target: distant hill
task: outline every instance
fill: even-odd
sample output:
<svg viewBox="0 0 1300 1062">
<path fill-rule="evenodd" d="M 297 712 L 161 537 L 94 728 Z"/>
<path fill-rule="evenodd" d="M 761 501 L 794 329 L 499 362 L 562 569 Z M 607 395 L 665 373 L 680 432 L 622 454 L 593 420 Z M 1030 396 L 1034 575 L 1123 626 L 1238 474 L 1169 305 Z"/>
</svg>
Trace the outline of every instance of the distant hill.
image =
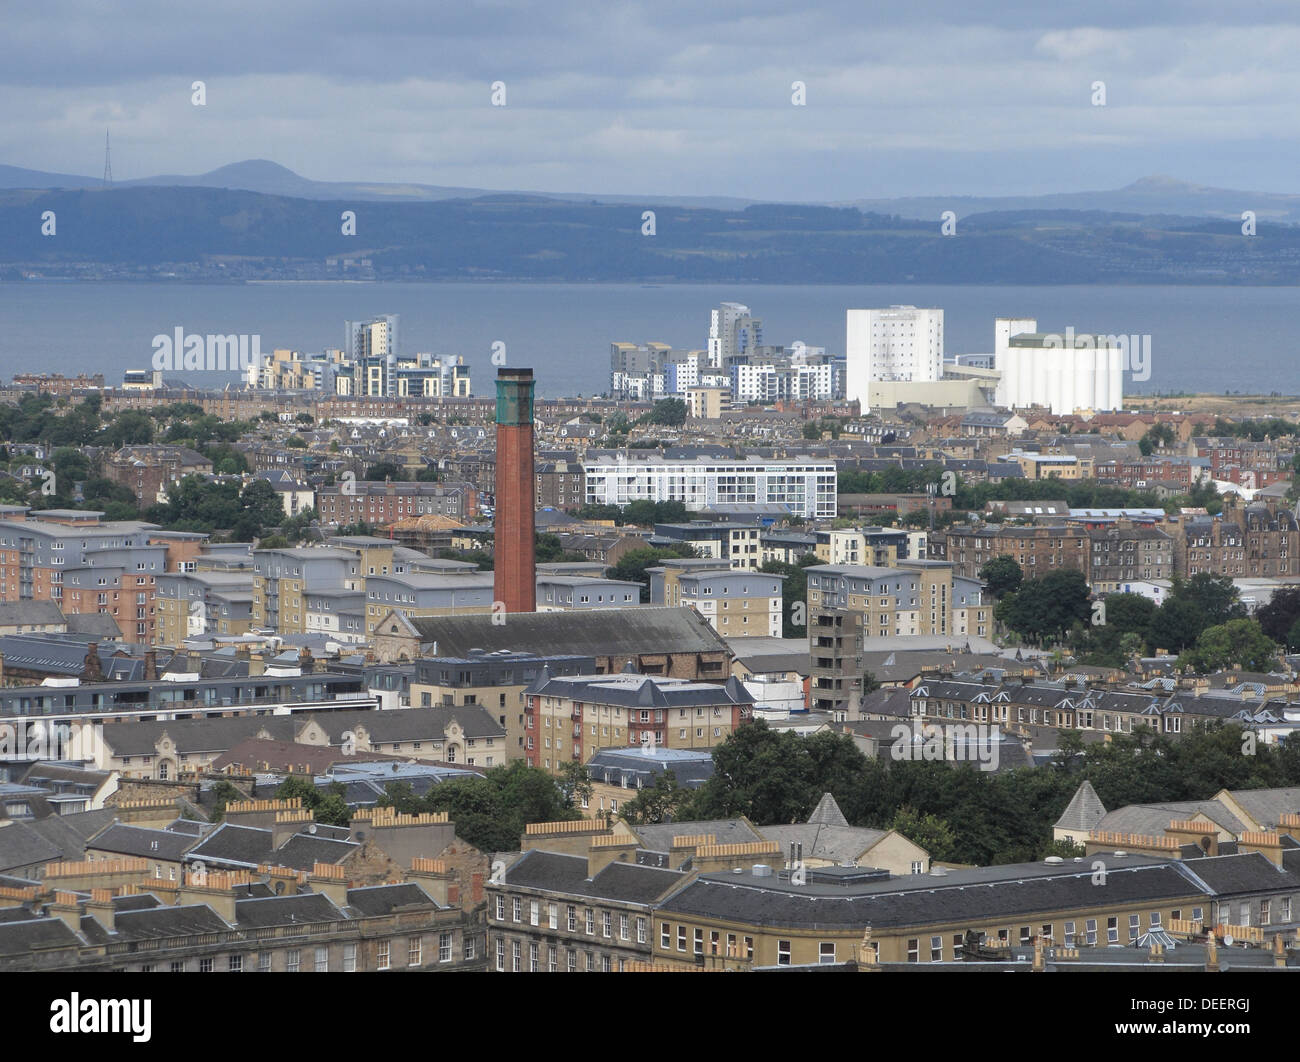
<svg viewBox="0 0 1300 1062">
<path fill-rule="evenodd" d="M 844 206 L 754 204 L 735 210 L 656 203 L 656 235 L 641 235 L 642 201 L 630 204 L 499 193 L 425 201 L 334 199 L 198 186 L 136 183 L 123 186 L 0 190 L 0 275 L 12 280 L 24 274 L 98 276 L 163 272 L 188 279 L 327 279 L 338 274 L 343 258 L 364 265 L 366 278 L 842 284 L 967 284 L 1219 283 L 1290 284 L 1300 282 L 1300 228 L 1267 221 L 1261 211 L 1258 237 L 1243 237 L 1238 219 L 1065 209 L 1019 210 L 1008 208 L 962 216 L 955 236 L 942 236 L 937 215 L 918 220 Z M 303 179 L 279 166 L 243 163 L 224 179 L 277 182 L 295 190 Z M 357 236 L 342 236 L 339 215 L 349 208 L 357 213 Z M 57 237 L 41 236 L 39 218 L 48 209 L 57 215 Z"/>
<path fill-rule="evenodd" d="M 257 159 L 230 164 L 200 175 L 163 175 L 115 182 L 115 187 L 162 186 L 232 189 L 309 199 L 350 200 L 357 202 L 430 202 L 453 198 L 471 198 L 500 195 L 533 195 L 561 201 L 586 202 L 620 202 L 649 205 L 660 203 L 722 209 L 739 209 L 751 204 L 752 200 L 724 197 L 633 196 L 626 195 L 600 196 L 584 193 L 545 193 L 485 190 L 477 188 L 372 182 L 330 182 L 307 179 L 272 161 Z M 0 189 L 103 188 L 103 179 L 43 172 L 0 165 Z"/>
</svg>

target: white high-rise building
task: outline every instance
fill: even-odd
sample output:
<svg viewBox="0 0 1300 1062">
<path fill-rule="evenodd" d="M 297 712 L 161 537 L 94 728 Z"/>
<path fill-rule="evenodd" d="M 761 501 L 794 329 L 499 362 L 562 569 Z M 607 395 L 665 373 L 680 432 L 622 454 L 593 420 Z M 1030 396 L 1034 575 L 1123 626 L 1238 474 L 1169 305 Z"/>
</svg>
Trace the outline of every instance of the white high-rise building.
<svg viewBox="0 0 1300 1062">
<path fill-rule="evenodd" d="M 715 368 L 729 368 L 731 359 L 746 353 L 762 344 L 762 320 L 753 318 L 748 307 L 742 304 L 731 302 L 723 302 L 720 307 L 711 311 L 711 321 L 708 348 L 709 366 Z"/>
<path fill-rule="evenodd" d="M 1063 333 L 1039 333 L 1035 319 L 998 317 L 995 321 L 995 367 L 1001 374 L 996 395 L 997 404 L 1006 408 L 1047 407 L 1056 415 L 1067 415 L 1082 410 L 1111 412 L 1123 409 L 1123 376 L 1128 336 L 1076 334 L 1071 327 Z"/>
<path fill-rule="evenodd" d="M 939 308 L 919 308 L 912 306 L 892 306 L 886 309 L 851 309 L 847 311 L 846 346 L 847 365 L 846 400 L 858 400 L 863 413 L 869 408 L 869 382 L 876 381 L 933 382 L 942 379 L 944 346 L 944 311 Z"/>
</svg>

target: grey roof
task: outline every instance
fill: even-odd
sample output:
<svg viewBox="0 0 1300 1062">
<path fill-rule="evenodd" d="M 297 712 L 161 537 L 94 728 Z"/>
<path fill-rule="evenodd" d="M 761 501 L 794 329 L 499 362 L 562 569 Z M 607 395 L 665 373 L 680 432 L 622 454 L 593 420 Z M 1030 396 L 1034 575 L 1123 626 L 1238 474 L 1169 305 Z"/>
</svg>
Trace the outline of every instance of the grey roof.
<svg viewBox="0 0 1300 1062">
<path fill-rule="evenodd" d="M 31 918 L 27 920 L 0 923 L 0 956 L 25 955 L 39 948 L 72 947 L 79 943 L 78 938 L 60 918 Z"/>
<path fill-rule="evenodd" d="M 764 839 L 776 841 L 784 854 L 791 843 L 802 844 L 804 858 L 828 860 L 835 863 L 854 862 L 887 835 L 887 831 L 814 823 L 759 827 Z"/>
<path fill-rule="evenodd" d="M 628 903 L 649 904 L 686 878 L 682 872 L 630 863 L 613 862 L 607 865 L 592 878 L 587 877 L 588 857 L 531 849 L 505 871 L 505 883 L 514 886 L 532 888 Z"/>
<path fill-rule="evenodd" d="M 0 828 L 0 872 L 13 869 L 60 859 L 62 854 L 60 848 L 32 829 L 29 823 L 13 822 Z"/>
<path fill-rule="evenodd" d="M 725 820 L 704 820 L 640 826 L 633 827 L 634 832 L 646 849 L 665 852 L 669 851 L 674 837 L 686 835 L 715 835 L 718 844 L 744 843 L 762 841 L 763 837 L 743 819 Z"/>
<path fill-rule="evenodd" d="M 195 843 L 195 837 L 160 829 L 154 829 L 114 823 L 87 841 L 86 848 L 141 858 L 180 861 Z"/>
<path fill-rule="evenodd" d="M 226 932 L 231 928 L 212 908 L 204 904 L 190 904 L 181 906 L 162 905 L 145 910 L 119 912 L 115 914 L 116 940 L 151 939 L 177 937 Z"/>
<path fill-rule="evenodd" d="M 0 626 L 36 624 L 49 625 L 59 625 L 65 623 L 65 616 L 57 602 L 43 600 L 28 599 L 22 600 L 0 602 Z"/>
<path fill-rule="evenodd" d="M 244 866 L 256 866 L 269 861 L 273 848 L 271 830 L 228 823 L 223 823 L 188 852 L 189 859 L 207 862 L 238 864 Z"/>
<path fill-rule="evenodd" d="M 825 792 L 808 820 L 808 824 L 848 827 L 849 824 L 831 793 Z"/>
<path fill-rule="evenodd" d="M 771 927 L 899 927 L 976 919 L 1000 919 L 1089 906 L 1097 902 L 1090 863 L 1049 868 L 1032 864 L 982 869 L 987 873 L 951 872 L 944 878 L 917 875 L 855 885 L 811 884 L 796 886 L 775 877 L 762 879 L 742 874 L 706 874 L 666 899 L 658 907 L 659 912 L 755 922 Z M 1107 899 L 1110 904 L 1139 903 L 1205 895 L 1178 863 L 1165 861 L 1137 862 L 1132 865 L 1108 867 Z"/>
<path fill-rule="evenodd" d="M 464 656 L 476 648 L 492 652 L 500 649 L 529 651 L 546 654 L 569 653 L 598 656 L 709 652 L 729 652 L 723 638 L 693 609 L 674 607 L 638 607 L 587 611 L 511 614 L 503 625 L 487 615 L 413 617 L 409 620 L 425 643 L 436 642 L 440 656 Z"/>
<path fill-rule="evenodd" d="M 305 893 L 300 894 L 241 900 L 236 902 L 236 923 L 241 928 L 255 928 L 284 925 L 317 923 L 344 920 L 344 914 L 326 895 L 318 893 Z"/>
<path fill-rule="evenodd" d="M 408 882 L 351 889 L 347 891 L 347 905 L 350 913 L 360 917 L 387 915 L 400 910 L 438 905 L 417 883 Z"/>
<path fill-rule="evenodd" d="M 310 870 L 316 862 L 331 864 L 339 863 L 360 847 L 359 843 L 301 833 L 288 838 L 274 853 L 273 861 L 284 866 L 300 870 Z"/>
<path fill-rule="evenodd" d="M 1172 821 L 1192 819 L 1199 812 L 1238 837 L 1248 827 L 1217 801 L 1208 800 L 1139 805 L 1129 805 L 1107 813 L 1093 828 L 1104 831 L 1136 834 L 1146 836 L 1161 836 Z"/>
<path fill-rule="evenodd" d="M 117 813 L 112 807 L 102 809 L 62 815 L 54 815 L 27 823 L 29 827 L 59 849 L 59 860 L 80 860 L 84 855 L 87 840 L 113 822 Z"/>
<path fill-rule="evenodd" d="M 1231 790 L 1230 795 L 1245 811 L 1263 827 L 1275 827 L 1279 824 L 1281 815 L 1300 813 L 1300 787 L 1245 790 Z"/>
<path fill-rule="evenodd" d="M 1055 828 L 1077 830 L 1090 830 L 1095 829 L 1106 813 L 1106 809 L 1089 781 L 1085 779 L 1078 787 L 1070 802 L 1055 824 Z"/>
</svg>

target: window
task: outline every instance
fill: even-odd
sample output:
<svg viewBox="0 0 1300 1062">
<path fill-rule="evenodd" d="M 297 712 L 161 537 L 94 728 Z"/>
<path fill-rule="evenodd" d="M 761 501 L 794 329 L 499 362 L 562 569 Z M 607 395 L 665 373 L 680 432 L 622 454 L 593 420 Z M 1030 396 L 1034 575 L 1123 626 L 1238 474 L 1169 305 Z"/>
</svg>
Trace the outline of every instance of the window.
<svg viewBox="0 0 1300 1062">
<path fill-rule="evenodd" d="M 836 961 L 836 946 L 834 942 L 825 942 L 819 942 L 819 964 L 834 964 Z"/>
<path fill-rule="evenodd" d="M 567 956 L 567 972 L 577 972 L 577 950 L 569 949 Z"/>
<path fill-rule="evenodd" d="M 390 942 L 386 941 L 378 942 L 377 949 L 376 970 L 386 970 L 390 968 Z"/>
<path fill-rule="evenodd" d="M 530 914 L 529 921 L 531 926 L 538 926 L 540 917 L 540 902 L 533 899 L 530 903 Z"/>
<path fill-rule="evenodd" d="M 568 905 L 566 910 L 567 916 L 567 928 L 570 933 L 576 931 L 577 923 L 576 906 L 572 905 Z"/>
<path fill-rule="evenodd" d="M 1019 937 L 1020 945 L 1025 946 L 1029 944 L 1031 940 L 1031 928 L 1027 926 L 1020 927 Z"/>
<path fill-rule="evenodd" d="M 184 961 L 172 961 L 169 967 L 171 973 L 176 973 L 185 972 L 185 965 Z"/>
<path fill-rule="evenodd" d="M 682 925 L 678 925 L 677 930 L 677 950 L 680 952 L 686 952 L 686 927 Z"/>
<path fill-rule="evenodd" d="M 1112 916 L 1107 919 L 1107 933 L 1108 943 L 1118 943 L 1118 920 L 1116 916 Z"/>
<path fill-rule="evenodd" d="M 354 943 L 345 943 L 343 949 L 343 972 L 356 972 L 356 967 L 357 945 Z"/>
<path fill-rule="evenodd" d="M 505 913 L 505 898 L 501 896 L 496 896 L 496 919 L 500 921 L 504 921 L 506 916 Z"/>
<path fill-rule="evenodd" d="M 930 937 L 930 962 L 939 962 L 943 960 L 943 937 L 935 935 Z"/>
<path fill-rule="evenodd" d="M 270 951 L 265 951 L 258 954 L 258 964 L 259 972 L 270 972 L 272 967 L 272 955 Z"/>
<path fill-rule="evenodd" d="M 637 943 L 642 944 L 647 943 L 647 920 L 643 917 L 636 918 L 636 937 Z"/>
<path fill-rule="evenodd" d="M 619 919 L 619 935 L 620 939 L 626 941 L 630 939 L 630 919 L 628 915 L 624 914 L 620 914 Z"/>
<path fill-rule="evenodd" d="M 286 972 L 299 972 L 301 965 L 301 953 L 299 949 L 291 949 L 286 952 Z"/>
<path fill-rule="evenodd" d="M 498 938 L 496 942 L 496 968 L 498 972 L 503 972 L 505 968 L 505 943 L 503 939 Z"/>
<path fill-rule="evenodd" d="M 1097 942 L 1097 919 L 1087 919 L 1085 923 L 1086 944 L 1090 946 L 1095 946 Z"/>
<path fill-rule="evenodd" d="M 511 965 L 512 972 L 520 972 L 521 968 L 521 943 L 518 939 L 511 942 L 511 948 L 512 954 L 511 958 L 512 966 Z"/>
<path fill-rule="evenodd" d="M 1129 917 L 1129 937 L 1130 943 L 1135 942 L 1140 934 L 1140 915 L 1132 913 Z"/>
<path fill-rule="evenodd" d="M 660 945 L 662 950 L 669 950 L 671 946 L 671 940 L 670 927 L 668 923 L 661 923 L 661 940 Z"/>
<path fill-rule="evenodd" d="M 213 959 L 210 957 L 199 959 L 199 972 L 213 972 Z"/>
<path fill-rule="evenodd" d="M 694 931 L 694 954 L 703 956 L 704 946 L 703 930 L 697 927 Z"/>
<path fill-rule="evenodd" d="M 549 929 L 554 930 L 558 929 L 558 904 L 548 904 L 548 925 Z"/>
<path fill-rule="evenodd" d="M 587 935 L 595 935 L 595 920 L 594 911 L 590 908 L 585 908 L 585 931 Z"/>
<path fill-rule="evenodd" d="M 468 961 L 475 959 L 476 949 L 476 941 L 471 937 L 464 938 L 463 949 L 463 958 Z"/>
<path fill-rule="evenodd" d="M 328 950 L 328 946 L 319 946 L 315 948 L 314 961 L 314 972 L 328 972 L 329 967 Z"/>
<path fill-rule="evenodd" d="M 777 944 L 778 958 L 778 965 L 791 965 L 791 945 L 789 940 L 778 940 Z"/>
<path fill-rule="evenodd" d="M 522 920 L 522 900 L 518 897 L 512 897 L 512 914 L 514 923 L 520 923 Z"/>
<path fill-rule="evenodd" d="M 919 962 L 919 938 L 910 938 L 907 942 L 907 962 L 911 963 L 915 963 Z"/>
<path fill-rule="evenodd" d="M 602 935 L 606 938 L 612 937 L 612 913 L 605 910 L 602 914 Z"/>
<path fill-rule="evenodd" d="M 553 973 L 558 971 L 557 948 L 555 945 L 548 945 L 548 954 L 547 971 Z"/>
<path fill-rule="evenodd" d="M 228 957 L 228 971 L 237 973 L 243 970 L 243 955 L 232 955 Z"/>
<path fill-rule="evenodd" d="M 1064 945 L 1067 947 L 1073 947 L 1075 943 L 1075 938 L 1076 924 L 1072 921 L 1066 921 L 1064 924 Z"/>
<path fill-rule="evenodd" d="M 534 973 L 539 972 L 539 945 L 534 942 L 530 942 L 529 947 L 529 971 Z"/>
</svg>

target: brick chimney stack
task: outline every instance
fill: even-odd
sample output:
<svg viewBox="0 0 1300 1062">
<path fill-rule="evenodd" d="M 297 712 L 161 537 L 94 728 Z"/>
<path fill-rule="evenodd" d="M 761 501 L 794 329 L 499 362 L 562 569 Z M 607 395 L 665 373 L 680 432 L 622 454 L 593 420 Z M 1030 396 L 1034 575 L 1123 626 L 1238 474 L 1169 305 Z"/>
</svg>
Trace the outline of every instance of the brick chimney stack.
<svg viewBox="0 0 1300 1062">
<path fill-rule="evenodd" d="M 498 370 L 496 416 L 497 444 L 494 579 L 494 601 L 503 602 L 506 614 L 536 611 L 533 400 L 534 382 L 532 369 L 503 369 Z"/>
</svg>

